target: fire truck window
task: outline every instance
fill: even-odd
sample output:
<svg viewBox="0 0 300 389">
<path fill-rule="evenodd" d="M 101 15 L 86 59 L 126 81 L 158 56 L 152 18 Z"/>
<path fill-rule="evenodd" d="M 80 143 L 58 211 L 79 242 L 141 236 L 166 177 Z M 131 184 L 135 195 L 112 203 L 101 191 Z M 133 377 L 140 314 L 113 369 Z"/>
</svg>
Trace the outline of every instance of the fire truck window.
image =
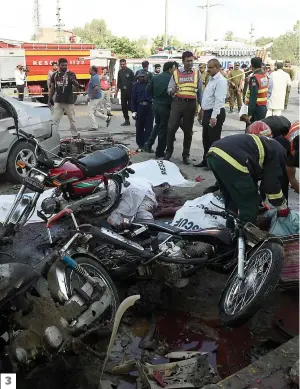
<svg viewBox="0 0 300 389">
<path fill-rule="evenodd" d="M 11 117 L 10 113 L 9 112 L 6 108 L 1 105 L 1 102 L 0 105 L 0 120 L 5 119 Z"/>
</svg>

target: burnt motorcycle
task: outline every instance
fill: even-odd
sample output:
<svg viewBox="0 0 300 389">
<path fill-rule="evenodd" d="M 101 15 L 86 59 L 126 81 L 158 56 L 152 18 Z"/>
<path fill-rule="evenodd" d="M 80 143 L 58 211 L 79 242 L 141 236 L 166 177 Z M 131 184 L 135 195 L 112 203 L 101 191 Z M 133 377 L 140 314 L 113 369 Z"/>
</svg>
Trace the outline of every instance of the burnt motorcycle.
<svg viewBox="0 0 300 389">
<path fill-rule="evenodd" d="M 284 254 L 281 240 L 261 230 L 250 223 L 244 223 L 231 213 L 226 211 L 213 211 L 205 208 L 205 214 L 220 216 L 228 220 L 232 228 L 213 228 L 195 231 L 186 231 L 159 221 L 148 220 L 128 222 L 128 228 L 121 233 L 102 227 L 92 227 L 88 230 L 94 237 L 94 245 L 93 252 L 109 272 L 113 279 L 119 280 L 131 277 L 142 279 L 146 277 L 159 280 L 173 287 L 185 287 L 189 281 L 189 277 L 204 266 L 216 271 L 231 273 L 222 293 L 219 303 L 219 310 L 221 322 L 225 325 L 232 326 L 241 325 L 254 315 L 260 307 L 263 301 L 275 288 L 278 284 L 283 266 Z"/>
<path fill-rule="evenodd" d="M 75 228 L 68 239 L 60 244 L 55 243 L 55 248 L 48 253 L 35 268 L 22 263 L 13 262 L 0 264 L 0 329 L 1 335 L 5 334 L 0 345 L 0 361 L 4 370 L 13 372 L 30 370 L 38 364 L 49 361 L 62 353 L 71 352 L 89 351 L 96 354 L 85 342 L 87 336 L 100 330 L 109 330 L 114 320 L 119 303 L 118 294 L 110 277 L 98 260 L 83 247 L 92 236 L 81 232 L 72 211 L 66 208 L 58 214 L 49 219 L 46 226 L 49 234 L 49 239 L 52 243 L 52 238 L 50 228 L 61 217 L 71 214 Z"/>
<path fill-rule="evenodd" d="M 0 229 L 0 238 L 9 237 L 22 228 L 35 210 L 38 200 L 46 188 L 55 188 L 50 197 L 43 200 L 38 215 L 45 221 L 54 214 L 58 212 L 67 205 L 75 212 L 90 213 L 96 216 L 102 215 L 111 211 L 120 199 L 122 184 L 129 185 L 126 181 L 130 174 L 135 172 L 129 168 L 130 162 L 129 148 L 121 145 L 104 150 L 95 152 L 82 157 L 67 157 L 62 159 L 56 156 L 52 159 L 48 158 L 47 153 L 32 135 L 18 128 L 18 134 L 35 147 L 35 151 L 37 163 L 33 167 L 24 162 L 17 162 L 19 168 L 28 170 L 28 174 L 24 179 L 16 198 Z M 25 192 L 33 192 L 33 196 Z"/>
</svg>

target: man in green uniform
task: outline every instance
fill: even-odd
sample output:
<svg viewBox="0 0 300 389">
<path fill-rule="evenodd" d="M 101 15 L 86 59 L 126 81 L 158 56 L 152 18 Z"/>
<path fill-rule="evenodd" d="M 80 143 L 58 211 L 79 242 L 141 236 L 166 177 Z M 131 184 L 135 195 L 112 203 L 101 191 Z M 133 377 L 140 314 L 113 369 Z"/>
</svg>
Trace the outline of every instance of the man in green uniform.
<svg viewBox="0 0 300 389">
<path fill-rule="evenodd" d="M 283 70 L 290 75 L 291 81 L 293 81 L 295 77 L 293 69 L 291 68 L 291 64 L 289 60 L 286 60 L 284 66 Z M 288 85 L 286 89 L 285 104 L 284 109 L 287 109 L 289 97 L 291 87 L 289 86 Z"/>
<path fill-rule="evenodd" d="M 262 59 L 259 57 L 255 57 L 251 59 L 251 66 L 253 73 L 250 77 L 249 82 L 249 86 L 245 98 L 245 102 L 248 106 L 248 114 L 247 121 L 252 123 L 256 121 L 261 120 L 265 118 L 267 113 L 267 102 L 269 91 L 268 92 L 269 84 L 269 80 L 267 76 L 262 69 Z"/>
<path fill-rule="evenodd" d="M 156 123 L 146 144 L 144 148 L 146 152 L 152 152 L 152 148 L 157 136 L 158 138 L 158 144 L 156 150 L 156 158 L 164 158 L 164 154 L 166 146 L 168 125 L 169 118 L 171 109 L 172 97 L 168 94 L 167 90 L 169 83 L 171 77 L 175 69 L 175 61 L 171 61 L 164 64 L 162 73 L 154 76 L 146 88 L 147 92 L 152 95 L 153 99 L 152 105 L 154 114 L 155 122 Z"/>
<path fill-rule="evenodd" d="M 261 187 L 266 195 L 270 203 L 278 209 L 278 216 L 282 217 L 287 216 L 289 212 L 286 199 L 283 194 L 282 188 L 286 179 L 286 151 L 279 142 L 267 137 L 247 134 L 239 134 L 226 137 L 215 142 L 209 150 L 207 157 L 208 164 L 218 182 L 225 204 L 225 208 L 239 215 L 241 221 L 255 223 L 258 213 L 260 201 L 260 197 L 258 194 L 258 181 L 261 181 Z"/>
<path fill-rule="evenodd" d="M 230 99 L 229 103 L 230 107 L 230 112 L 234 112 L 233 111 L 235 100 L 237 100 L 238 110 L 239 111 L 242 105 L 242 86 L 244 75 L 243 71 L 241 70 L 240 69 L 240 63 L 235 61 L 234 65 L 234 69 L 230 71 L 228 76 L 229 82 L 229 87 Z"/>
</svg>

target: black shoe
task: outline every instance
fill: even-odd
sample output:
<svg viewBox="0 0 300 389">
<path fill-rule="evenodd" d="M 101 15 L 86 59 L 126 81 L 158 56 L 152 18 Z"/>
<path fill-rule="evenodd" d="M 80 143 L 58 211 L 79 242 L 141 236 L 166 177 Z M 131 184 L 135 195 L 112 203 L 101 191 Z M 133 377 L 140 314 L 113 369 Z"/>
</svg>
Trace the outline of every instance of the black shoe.
<svg viewBox="0 0 300 389">
<path fill-rule="evenodd" d="M 188 157 L 183 157 L 183 163 L 186 165 L 190 165 L 190 162 Z"/>
<path fill-rule="evenodd" d="M 122 126 L 130 126 L 130 121 L 129 120 L 125 120 L 125 122 L 120 125 Z"/>
<path fill-rule="evenodd" d="M 202 162 L 198 164 L 195 164 L 192 166 L 197 167 L 202 167 L 200 168 L 204 167 L 207 167 L 207 162 L 204 160 L 202 160 Z"/>
<path fill-rule="evenodd" d="M 156 155 L 155 154 L 155 159 L 163 160 L 165 157 L 165 155 L 160 156 Z"/>
<path fill-rule="evenodd" d="M 170 161 L 169 160 L 171 159 L 172 155 L 171 153 L 167 152 L 165 154 L 164 160 Z"/>
<path fill-rule="evenodd" d="M 107 115 L 108 116 L 112 117 L 114 115 L 110 112 L 108 112 Z"/>
<path fill-rule="evenodd" d="M 284 108 L 285 111 L 287 109 L 287 105 L 285 105 Z"/>
<path fill-rule="evenodd" d="M 145 143 L 144 148 L 145 151 L 149 153 L 154 153 L 154 150 L 153 152 L 152 147 L 151 149 L 147 143 Z"/>
<path fill-rule="evenodd" d="M 230 107 L 230 111 L 228 112 L 233 113 L 233 107 Z"/>
</svg>

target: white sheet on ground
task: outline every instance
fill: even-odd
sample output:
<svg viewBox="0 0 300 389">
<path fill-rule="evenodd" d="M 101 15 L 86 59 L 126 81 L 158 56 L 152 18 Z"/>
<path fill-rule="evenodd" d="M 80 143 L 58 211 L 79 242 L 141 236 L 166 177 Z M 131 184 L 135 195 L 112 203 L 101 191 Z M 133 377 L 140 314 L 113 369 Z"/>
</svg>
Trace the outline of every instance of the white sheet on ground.
<svg viewBox="0 0 300 389">
<path fill-rule="evenodd" d="M 15 199 L 16 195 L 0 195 L 0 222 L 3 222 L 11 207 Z M 41 204 L 44 199 L 49 197 L 51 196 L 54 189 L 49 189 L 42 193 L 37 203 L 37 205 L 35 210 L 33 214 L 29 220 L 28 223 L 39 222 L 43 221 L 37 216 L 37 210 L 41 210 Z M 33 193 L 26 193 L 26 195 L 34 196 L 33 195 Z"/>
<path fill-rule="evenodd" d="M 217 216 L 213 216 L 205 214 L 205 208 L 216 211 L 221 211 L 224 209 L 224 205 L 222 197 L 210 193 L 192 200 L 186 201 L 182 208 L 177 211 L 173 220 L 171 224 L 176 227 L 186 230 L 195 230 L 218 227 L 224 227 L 226 223 L 225 219 L 221 217 Z"/>
<path fill-rule="evenodd" d="M 133 164 L 130 166 L 135 172 L 135 174 L 131 175 L 128 179 L 129 182 L 133 182 L 136 177 L 143 178 L 149 181 L 154 187 L 166 182 L 172 186 L 180 186 L 191 187 L 196 185 L 197 183 L 193 181 L 186 180 L 182 175 L 178 167 L 173 163 L 169 161 L 159 160 L 150 160 L 142 162 Z"/>
</svg>

